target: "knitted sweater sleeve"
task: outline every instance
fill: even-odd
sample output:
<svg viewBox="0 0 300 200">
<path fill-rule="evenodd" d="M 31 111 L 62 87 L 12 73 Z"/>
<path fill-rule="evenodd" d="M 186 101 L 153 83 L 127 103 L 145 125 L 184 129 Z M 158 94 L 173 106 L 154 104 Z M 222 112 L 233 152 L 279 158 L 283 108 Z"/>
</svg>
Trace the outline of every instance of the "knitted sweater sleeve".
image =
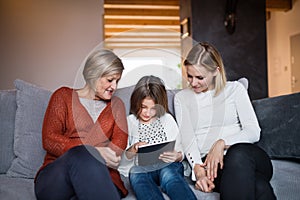
<svg viewBox="0 0 300 200">
<path fill-rule="evenodd" d="M 42 131 L 42 140 L 44 149 L 49 153 L 53 155 L 58 157 L 64 153 L 69 149 L 75 146 L 82 144 L 81 140 L 70 139 L 65 133 L 66 128 L 67 108 L 67 104 L 63 97 L 63 89 L 58 89 L 60 90 L 55 91 L 51 97 L 47 108 L 45 113 Z"/>
</svg>

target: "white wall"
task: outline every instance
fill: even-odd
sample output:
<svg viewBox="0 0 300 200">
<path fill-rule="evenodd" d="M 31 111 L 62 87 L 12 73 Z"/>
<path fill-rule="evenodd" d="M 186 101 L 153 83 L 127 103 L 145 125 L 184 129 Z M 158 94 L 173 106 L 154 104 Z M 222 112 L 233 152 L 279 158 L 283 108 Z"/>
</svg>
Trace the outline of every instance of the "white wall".
<svg viewBox="0 0 300 200">
<path fill-rule="evenodd" d="M 48 89 L 54 90 L 62 85 L 73 86 L 74 80 L 78 70 L 81 64 L 89 52 L 103 40 L 103 25 L 102 21 L 103 9 L 103 0 L 8 0 L 6 1 L 1 1 L 0 12 L 0 25 L 1 29 L 0 42 L 0 89 L 7 89 L 14 88 L 13 81 L 17 78 L 39 85 Z"/>
<path fill-rule="evenodd" d="M 291 73 L 290 50 L 290 36 L 300 33 L 300 1 L 298 0 L 293 2 L 293 7 L 291 11 L 285 12 L 271 12 L 271 19 L 267 21 L 267 34 L 268 56 L 268 76 L 269 92 L 269 96 L 277 96 L 291 93 Z"/>
</svg>

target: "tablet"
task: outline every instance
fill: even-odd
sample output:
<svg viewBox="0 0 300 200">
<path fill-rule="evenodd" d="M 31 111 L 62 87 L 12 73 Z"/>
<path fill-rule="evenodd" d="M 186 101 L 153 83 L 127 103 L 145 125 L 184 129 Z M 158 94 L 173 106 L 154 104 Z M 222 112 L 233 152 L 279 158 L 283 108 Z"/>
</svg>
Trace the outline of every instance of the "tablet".
<svg viewBox="0 0 300 200">
<path fill-rule="evenodd" d="M 138 151 L 138 165 L 143 166 L 145 166 L 159 163 L 163 163 L 163 161 L 159 159 L 159 155 L 163 153 L 163 152 L 172 151 L 174 150 L 175 143 L 175 139 L 174 141 L 170 141 L 156 144 L 150 144 L 139 146 Z"/>
</svg>

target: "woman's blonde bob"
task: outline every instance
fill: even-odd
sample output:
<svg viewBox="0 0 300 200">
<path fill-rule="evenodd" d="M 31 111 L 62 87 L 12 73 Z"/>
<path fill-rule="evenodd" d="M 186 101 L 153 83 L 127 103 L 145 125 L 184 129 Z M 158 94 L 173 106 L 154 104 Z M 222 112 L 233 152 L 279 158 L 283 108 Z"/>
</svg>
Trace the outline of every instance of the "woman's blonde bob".
<svg viewBox="0 0 300 200">
<path fill-rule="evenodd" d="M 107 49 L 99 49 L 101 50 L 96 50 L 90 54 L 86 61 L 84 66 L 83 75 L 84 79 L 89 86 L 94 89 L 95 89 L 96 80 L 104 76 L 116 74 L 122 74 L 124 67 L 122 62 L 120 58 L 111 51 Z"/>
<path fill-rule="evenodd" d="M 226 84 L 226 75 L 223 62 L 221 57 L 219 53 L 216 48 L 209 44 L 204 42 L 205 43 L 199 43 L 192 48 L 188 54 L 186 59 L 184 61 L 184 66 L 188 66 L 191 65 L 195 67 L 203 67 L 210 72 L 214 72 L 219 71 L 213 81 L 214 81 L 215 92 L 214 96 L 216 96 L 222 91 Z"/>
</svg>

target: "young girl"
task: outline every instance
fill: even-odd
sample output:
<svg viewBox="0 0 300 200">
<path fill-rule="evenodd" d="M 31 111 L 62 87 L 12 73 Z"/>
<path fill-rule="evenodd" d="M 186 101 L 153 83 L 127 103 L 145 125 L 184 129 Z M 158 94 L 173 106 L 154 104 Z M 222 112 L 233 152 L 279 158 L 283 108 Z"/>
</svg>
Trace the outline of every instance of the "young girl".
<svg viewBox="0 0 300 200">
<path fill-rule="evenodd" d="M 148 199 L 164 199 L 161 190 L 165 193 L 172 199 L 196 199 L 194 194 L 186 182 L 183 175 L 183 166 L 181 162 L 183 157 L 178 127 L 173 117 L 168 112 L 168 102 L 166 90 L 164 84 L 160 78 L 153 76 L 145 76 L 140 79 L 136 85 L 131 97 L 131 105 L 130 109 L 131 115 L 127 116 L 128 126 L 128 142 L 127 149 L 122 158 L 119 170 L 124 176 L 129 176 L 129 180 L 137 198 L 145 200 Z M 138 166 L 137 153 L 139 146 L 146 144 L 152 144 L 175 140 L 176 140 L 175 146 L 175 150 L 161 154 L 158 158 L 163 161 L 163 163 L 146 166 Z"/>
</svg>

